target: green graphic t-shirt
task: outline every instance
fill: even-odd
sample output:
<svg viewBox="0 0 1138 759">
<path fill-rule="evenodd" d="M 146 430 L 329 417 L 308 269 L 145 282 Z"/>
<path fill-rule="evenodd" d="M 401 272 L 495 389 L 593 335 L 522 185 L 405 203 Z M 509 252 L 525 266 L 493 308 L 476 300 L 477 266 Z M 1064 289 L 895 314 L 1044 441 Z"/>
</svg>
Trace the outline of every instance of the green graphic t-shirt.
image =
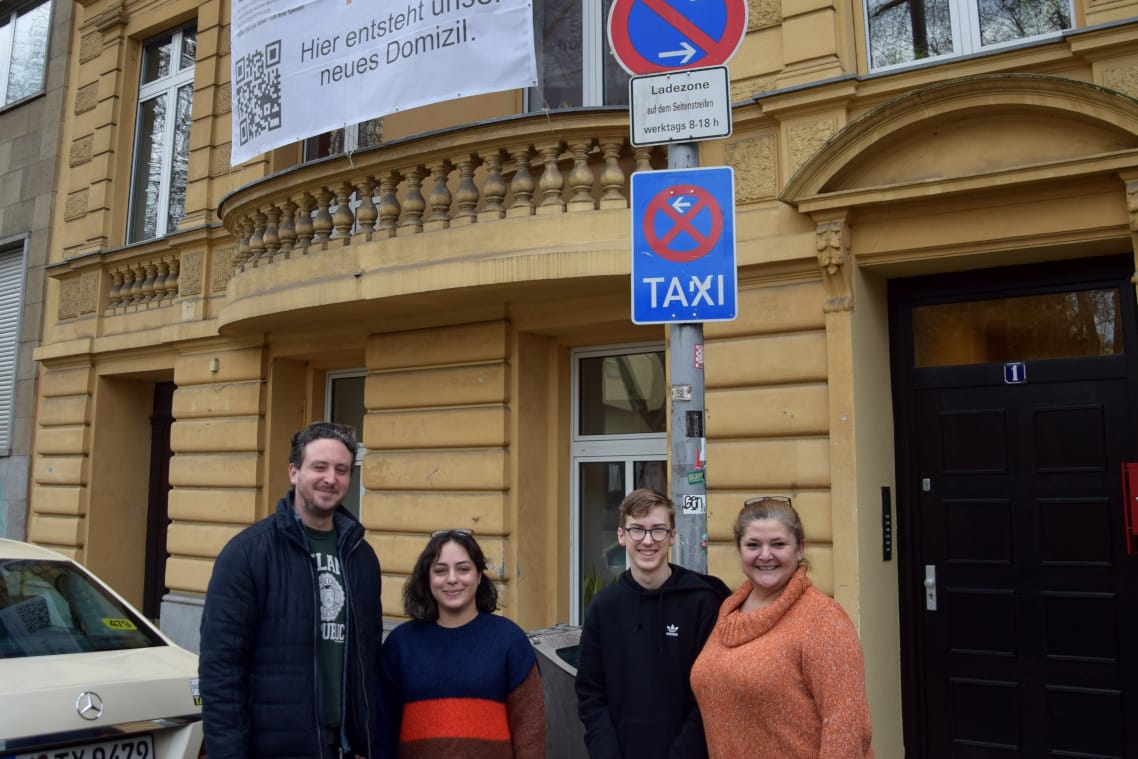
<svg viewBox="0 0 1138 759">
<path fill-rule="evenodd" d="M 319 602 L 319 630 L 318 653 L 323 695 L 323 718 L 327 745 L 337 744 L 342 711 L 342 681 L 346 623 L 346 598 L 337 546 L 337 534 L 335 530 L 323 531 L 306 528 L 312 557 L 315 565 Z"/>
</svg>

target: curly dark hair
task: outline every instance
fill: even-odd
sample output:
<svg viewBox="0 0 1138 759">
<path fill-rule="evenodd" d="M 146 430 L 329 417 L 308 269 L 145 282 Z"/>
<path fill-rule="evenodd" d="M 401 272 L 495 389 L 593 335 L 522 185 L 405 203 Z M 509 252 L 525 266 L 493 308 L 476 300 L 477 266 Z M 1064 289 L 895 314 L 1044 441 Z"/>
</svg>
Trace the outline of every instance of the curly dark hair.
<svg viewBox="0 0 1138 759">
<path fill-rule="evenodd" d="M 350 453 L 353 461 L 356 457 L 359 445 L 356 430 L 353 426 L 323 421 L 316 421 L 292 435 L 289 462 L 298 469 L 303 465 L 307 444 L 319 439 L 331 439 L 338 440 L 346 446 Z"/>
<path fill-rule="evenodd" d="M 466 530 L 448 530 L 434 533 L 418 558 L 414 567 L 403 588 L 403 605 L 405 614 L 411 618 L 426 621 L 437 621 L 439 617 L 438 605 L 431 591 L 430 582 L 430 569 L 439 558 L 443 545 L 453 541 L 467 552 L 480 575 L 479 584 L 474 598 L 478 612 L 491 613 L 498 609 L 498 590 L 487 575 L 485 555 L 472 534 Z"/>
</svg>

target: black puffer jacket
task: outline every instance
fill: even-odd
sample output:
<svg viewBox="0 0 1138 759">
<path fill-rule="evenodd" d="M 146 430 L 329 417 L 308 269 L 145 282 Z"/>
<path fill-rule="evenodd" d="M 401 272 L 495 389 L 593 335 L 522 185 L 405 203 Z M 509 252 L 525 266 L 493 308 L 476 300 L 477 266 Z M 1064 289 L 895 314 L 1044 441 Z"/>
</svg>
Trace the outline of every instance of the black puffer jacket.
<svg viewBox="0 0 1138 759">
<path fill-rule="evenodd" d="M 206 749 L 211 759 L 237 758 L 312 759 L 322 756 L 319 681 L 317 676 L 318 600 L 314 569 L 304 529 L 293 509 L 293 491 L 278 502 L 276 513 L 242 531 L 227 543 L 216 560 L 207 591 L 202 619 L 199 670 Z M 341 505 L 334 516 L 348 602 L 343 731 L 353 751 L 361 756 L 376 757 L 379 742 L 377 734 L 378 660 L 382 629 L 379 564 L 360 523 Z"/>
</svg>

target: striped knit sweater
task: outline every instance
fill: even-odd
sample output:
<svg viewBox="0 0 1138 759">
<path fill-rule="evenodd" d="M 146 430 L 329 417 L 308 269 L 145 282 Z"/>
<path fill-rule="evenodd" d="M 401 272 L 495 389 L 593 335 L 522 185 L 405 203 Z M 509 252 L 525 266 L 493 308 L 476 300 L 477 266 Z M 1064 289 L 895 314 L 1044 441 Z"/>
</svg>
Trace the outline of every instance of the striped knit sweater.
<svg viewBox="0 0 1138 759">
<path fill-rule="evenodd" d="M 514 622 L 497 615 L 480 613 L 474 620 L 458 628 L 446 628 L 435 623 L 413 620 L 396 627 L 382 646 L 382 698 L 381 733 L 391 755 L 403 759 L 544 759 L 546 753 L 544 708 L 540 677 L 533 648 L 524 632 Z"/>
<path fill-rule="evenodd" d="M 738 610 L 752 589 L 749 581 L 722 603 L 716 627 L 693 667 L 690 680 L 703 716 L 710 759 L 731 759 L 749 756 L 778 757 L 782 759 L 846 759 L 872 757 L 870 716 L 866 696 L 862 653 L 855 629 L 839 604 L 813 587 L 803 567 L 798 569 L 780 596 L 768 606 L 744 614 Z"/>
</svg>

